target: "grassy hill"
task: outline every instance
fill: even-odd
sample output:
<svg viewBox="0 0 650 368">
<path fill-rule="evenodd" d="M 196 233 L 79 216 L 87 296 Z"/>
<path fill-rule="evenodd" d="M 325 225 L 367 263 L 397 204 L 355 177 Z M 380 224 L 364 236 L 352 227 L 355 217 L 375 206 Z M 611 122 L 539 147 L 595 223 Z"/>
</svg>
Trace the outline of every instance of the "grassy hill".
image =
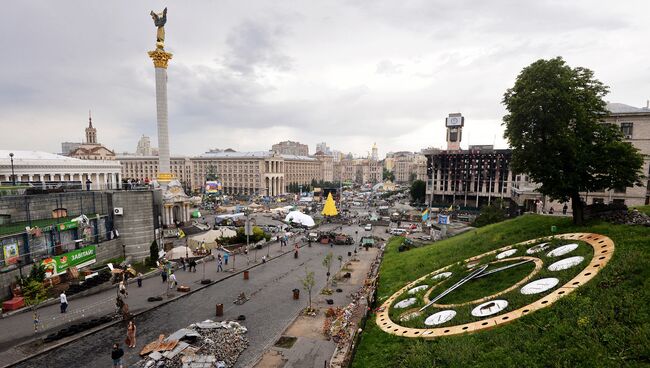
<svg viewBox="0 0 650 368">
<path fill-rule="evenodd" d="M 388 245 L 381 268 L 377 296 L 380 303 L 410 281 L 441 267 L 503 246 L 538 237 L 551 235 L 551 226 L 556 224 L 559 233 L 580 232 L 592 232 L 608 236 L 615 242 L 616 251 L 612 260 L 593 280 L 549 307 L 533 313 L 504 326 L 476 333 L 429 340 L 401 338 L 384 333 L 375 324 L 374 314 L 369 318 L 351 367 L 595 367 L 650 366 L 650 227 L 615 225 L 599 222 L 580 227 L 572 226 L 571 219 L 549 216 L 527 215 L 516 219 L 484 227 L 428 246 L 399 254 L 395 240 Z"/>
</svg>

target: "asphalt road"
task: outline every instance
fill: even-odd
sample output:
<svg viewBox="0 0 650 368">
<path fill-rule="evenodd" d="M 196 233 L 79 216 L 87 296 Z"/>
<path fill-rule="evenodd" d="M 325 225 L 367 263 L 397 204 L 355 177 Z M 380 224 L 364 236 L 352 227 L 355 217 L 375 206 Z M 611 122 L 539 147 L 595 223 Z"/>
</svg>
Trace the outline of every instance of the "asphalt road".
<svg viewBox="0 0 650 368">
<path fill-rule="evenodd" d="M 224 303 L 224 320 L 236 319 L 240 315 L 246 315 L 244 324 L 248 329 L 249 346 L 240 357 L 236 367 L 248 367 L 261 355 L 265 348 L 274 343 L 278 336 L 308 302 L 306 293 L 302 288 L 300 280 L 305 274 L 305 269 L 315 271 L 316 291 L 324 287 L 326 279 L 326 271 L 322 265 L 322 260 L 328 252 L 333 251 L 332 275 L 338 267 L 337 255 L 342 255 L 346 260 L 348 251 L 352 251 L 354 246 L 333 246 L 315 244 L 310 248 L 302 247 L 298 259 L 294 259 L 292 252 L 251 270 L 250 280 L 246 280 L 240 275 L 230 278 L 141 315 L 135 320 L 138 326 L 138 349 L 127 351 L 125 359 L 126 366 L 140 360 L 137 351 L 143 345 L 156 339 L 160 333 L 167 335 L 194 322 L 215 318 L 215 304 Z M 124 343 L 126 328 L 120 324 L 103 330 L 39 356 L 16 367 L 47 367 L 51 368 L 86 367 L 98 367 L 109 366 L 111 346 L 115 342 Z M 358 226 L 343 226 L 343 231 L 354 236 L 358 230 L 358 238 L 369 232 Z M 243 305 L 236 305 L 232 303 L 241 292 L 245 292 L 251 299 Z M 301 289 L 301 300 L 292 300 L 292 291 L 295 287 Z M 384 228 L 379 227 L 372 230 L 377 235 L 385 237 Z M 332 225 L 325 225 L 319 230 L 326 230 L 336 227 Z M 271 253 L 276 255 L 280 252 L 277 247 L 273 247 Z M 266 254 L 264 249 L 258 255 Z"/>
</svg>

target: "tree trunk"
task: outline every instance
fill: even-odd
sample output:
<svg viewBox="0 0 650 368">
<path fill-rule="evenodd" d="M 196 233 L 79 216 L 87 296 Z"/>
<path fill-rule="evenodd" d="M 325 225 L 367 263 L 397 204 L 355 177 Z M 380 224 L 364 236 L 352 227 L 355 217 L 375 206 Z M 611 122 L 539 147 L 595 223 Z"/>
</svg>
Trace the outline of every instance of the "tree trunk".
<svg viewBox="0 0 650 368">
<path fill-rule="evenodd" d="M 571 194 L 572 208 L 573 223 L 580 226 L 584 224 L 584 208 L 583 203 L 580 196 L 578 192 L 576 192 Z"/>
</svg>

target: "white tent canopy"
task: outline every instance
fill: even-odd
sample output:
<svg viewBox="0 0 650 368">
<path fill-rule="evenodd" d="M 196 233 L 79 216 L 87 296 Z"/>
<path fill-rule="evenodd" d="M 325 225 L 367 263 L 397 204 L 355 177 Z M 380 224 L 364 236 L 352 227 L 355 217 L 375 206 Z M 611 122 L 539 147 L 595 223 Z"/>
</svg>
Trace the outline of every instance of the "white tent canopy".
<svg viewBox="0 0 650 368">
<path fill-rule="evenodd" d="M 188 257 L 195 257 L 194 253 L 193 252 L 190 248 L 183 246 L 179 246 L 181 247 L 176 247 L 170 250 L 165 254 L 165 258 L 169 260 L 173 260 Z"/>
<path fill-rule="evenodd" d="M 208 231 L 207 232 L 189 237 L 188 244 L 192 249 L 196 249 L 201 246 L 201 244 L 205 245 L 206 249 L 213 249 L 219 246 L 218 245 L 215 239 L 222 238 L 227 238 L 236 236 L 236 231 L 229 229 L 225 227 L 220 227 L 216 229 Z"/>
<path fill-rule="evenodd" d="M 291 222 L 300 224 L 304 226 L 311 227 L 315 225 L 315 223 L 312 217 L 303 213 L 299 211 L 290 211 L 285 218 L 286 223 L 287 222 Z"/>
</svg>

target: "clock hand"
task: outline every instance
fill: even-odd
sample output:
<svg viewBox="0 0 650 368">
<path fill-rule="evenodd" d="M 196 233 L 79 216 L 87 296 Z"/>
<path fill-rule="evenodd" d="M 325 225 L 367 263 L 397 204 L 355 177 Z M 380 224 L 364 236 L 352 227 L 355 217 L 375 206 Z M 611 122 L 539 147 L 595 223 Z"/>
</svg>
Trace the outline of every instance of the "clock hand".
<svg viewBox="0 0 650 368">
<path fill-rule="evenodd" d="M 475 278 L 479 278 L 498 272 L 511 268 L 527 263 L 533 261 L 529 259 L 528 260 L 524 260 L 516 263 L 505 266 L 477 275 Z"/>
<path fill-rule="evenodd" d="M 450 287 L 434 298 L 430 300 L 430 302 L 419 310 L 420 313 L 425 309 L 451 292 L 479 275 L 489 266 L 487 265 L 483 265 Z"/>
</svg>

